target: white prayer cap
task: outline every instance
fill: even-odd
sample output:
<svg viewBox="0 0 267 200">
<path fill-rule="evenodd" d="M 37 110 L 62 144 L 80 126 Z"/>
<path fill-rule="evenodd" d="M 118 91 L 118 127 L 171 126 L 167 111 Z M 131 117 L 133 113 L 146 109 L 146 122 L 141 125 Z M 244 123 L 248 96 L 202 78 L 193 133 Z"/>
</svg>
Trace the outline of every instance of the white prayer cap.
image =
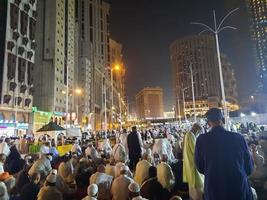
<svg viewBox="0 0 267 200">
<path fill-rule="evenodd" d="M 92 184 L 88 186 L 87 191 L 88 196 L 93 197 L 97 195 L 98 191 L 98 186 L 96 184 Z"/>
<path fill-rule="evenodd" d="M 181 200 L 183 199 L 179 196 L 174 196 L 169 200 Z"/>
<path fill-rule="evenodd" d="M 128 171 L 129 169 L 130 168 L 126 165 L 122 165 L 120 169 L 120 171 Z"/>
<path fill-rule="evenodd" d="M 46 179 L 47 182 L 52 183 L 56 183 L 56 175 L 53 174 L 49 174 Z"/>
<path fill-rule="evenodd" d="M 57 175 L 57 170 L 56 169 L 52 169 L 51 174 L 56 175 Z"/>
<path fill-rule="evenodd" d="M 135 193 L 141 192 L 140 191 L 140 187 L 136 182 L 132 182 L 128 187 L 129 191 Z"/>
</svg>

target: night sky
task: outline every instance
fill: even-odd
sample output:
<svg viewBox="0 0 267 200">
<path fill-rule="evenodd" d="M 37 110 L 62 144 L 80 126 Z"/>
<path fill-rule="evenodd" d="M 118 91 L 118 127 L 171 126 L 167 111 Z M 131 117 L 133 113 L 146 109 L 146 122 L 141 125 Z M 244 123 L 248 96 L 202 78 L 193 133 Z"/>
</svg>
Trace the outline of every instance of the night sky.
<svg viewBox="0 0 267 200">
<path fill-rule="evenodd" d="M 238 92 L 241 101 L 253 92 L 255 85 L 255 68 L 253 64 L 253 60 L 251 47 L 246 18 L 245 6 L 241 4 L 242 0 L 202 0 L 110 0 L 111 8 L 111 38 L 123 44 L 123 53 L 125 64 L 127 69 L 126 80 L 127 96 L 131 107 L 134 105 L 134 95 L 145 86 L 159 86 L 163 88 L 164 92 L 164 97 L 165 111 L 171 110 L 174 100 L 172 89 L 171 68 L 169 53 L 169 45 L 175 40 L 182 36 L 197 34 L 203 29 L 189 24 L 193 21 L 203 22 L 212 25 L 212 10 L 215 9 L 219 20 L 230 10 L 237 6 L 241 9 L 227 21 L 227 25 L 232 25 L 238 28 L 238 31 L 225 31 L 220 35 L 221 47 L 222 52 L 227 54 L 235 70 L 238 86 Z"/>
</svg>

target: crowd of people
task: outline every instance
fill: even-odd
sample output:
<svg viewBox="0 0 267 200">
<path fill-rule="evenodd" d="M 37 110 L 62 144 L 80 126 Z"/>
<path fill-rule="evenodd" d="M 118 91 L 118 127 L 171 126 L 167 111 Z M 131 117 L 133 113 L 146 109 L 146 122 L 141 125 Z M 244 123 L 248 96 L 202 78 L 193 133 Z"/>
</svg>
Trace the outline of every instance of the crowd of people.
<svg viewBox="0 0 267 200">
<path fill-rule="evenodd" d="M 267 167 L 265 161 L 267 154 L 267 134 L 262 127 L 255 132 L 255 127 L 250 125 L 246 127 L 242 125 L 234 128 L 238 133 L 228 131 L 223 128 L 223 115 L 219 109 L 210 109 L 207 114 L 207 127 L 200 123 L 192 123 L 189 130 L 178 125 L 172 126 L 159 126 L 138 130 L 135 126 L 129 131 L 125 129 L 114 132 L 115 138 L 115 144 L 111 145 L 111 141 L 105 133 L 91 141 L 78 139 L 73 142 L 71 151 L 61 156 L 57 150 L 57 145 L 53 139 L 42 144 L 39 153 L 29 155 L 24 137 L 18 141 L 3 137 L 0 146 L 0 200 L 119 200 L 140 200 L 144 199 L 159 200 L 204 200 L 255 200 L 267 190 Z"/>
</svg>

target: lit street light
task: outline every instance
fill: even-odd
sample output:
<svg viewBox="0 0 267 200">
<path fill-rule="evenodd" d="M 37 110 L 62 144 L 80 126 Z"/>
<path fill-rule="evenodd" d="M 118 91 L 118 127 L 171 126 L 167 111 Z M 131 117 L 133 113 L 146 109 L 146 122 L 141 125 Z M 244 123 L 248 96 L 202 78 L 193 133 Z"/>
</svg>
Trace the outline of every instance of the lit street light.
<svg viewBox="0 0 267 200">
<path fill-rule="evenodd" d="M 251 116 L 253 116 L 253 117 L 257 115 L 257 113 L 253 112 L 251 112 Z"/>
<path fill-rule="evenodd" d="M 213 10 L 214 25 L 214 29 L 207 25 L 203 23 L 194 22 L 190 24 L 193 24 L 203 26 L 205 29 L 198 34 L 201 34 L 208 31 L 214 33 L 216 42 L 216 46 L 218 62 L 219 68 L 220 82 L 222 99 L 224 115 L 225 117 L 225 121 L 226 129 L 229 129 L 228 114 L 227 110 L 225 93 L 223 76 L 222 69 L 221 59 L 219 43 L 218 34 L 222 31 L 226 29 L 231 29 L 236 30 L 236 28 L 231 26 L 223 26 L 224 21 L 232 14 L 239 9 L 237 8 L 228 13 L 221 21 L 218 26 L 216 17 L 215 10 Z"/>
<path fill-rule="evenodd" d="M 244 113 L 241 113 L 240 116 L 242 118 L 246 116 Z"/>
<path fill-rule="evenodd" d="M 121 66 L 118 64 L 117 64 L 112 68 L 110 69 L 111 73 L 111 78 L 110 76 L 111 80 L 111 106 L 112 110 L 111 108 L 112 112 L 110 113 L 112 113 L 111 120 L 111 124 L 113 130 L 113 107 L 114 101 L 113 103 L 114 99 L 113 101 L 114 98 L 113 91 L 114 90 L 113 85 L 113 70 L 119 71 L 121 70 Z"/>
</svg>

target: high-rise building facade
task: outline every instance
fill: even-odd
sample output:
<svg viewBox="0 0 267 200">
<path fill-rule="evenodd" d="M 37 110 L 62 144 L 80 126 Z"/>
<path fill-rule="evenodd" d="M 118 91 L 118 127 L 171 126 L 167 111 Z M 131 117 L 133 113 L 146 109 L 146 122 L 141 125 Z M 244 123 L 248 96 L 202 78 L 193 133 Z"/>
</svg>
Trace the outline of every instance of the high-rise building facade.
<svg viewBox="0 0 267 200">
<path fill-rule="evenodd" d="M 238 98 L 237 87 L 237 83 L 234 70 L 233 69 L 232 65 L 229 60 L 225 54 L 221 54 L 222 71 L 223 73 L 224 85 L 225 93 L 228 104 L 229 110 L 236 110 L 239 108 L 238 105 Z"/>
<path fill-rule="evenodd" d="M 113 96 L 113 117 L 117 123 L 121 120 L 124 121 L 126 120 L 127 110 L 126 98 L 125 89 L 125 74 L 126 70 L 123 61 L 122 49 L 122 45 L 114 40 L 110 39 L 109 43 L 110 51 L 109 49 L 110 61 L 111 70 L 110 72 L 113 79 L 113 81 L 111 78 L 113 85 L 113 95 L 110 96 L 112 97 Z"/>
<path fill-rule="evenodd" d="M 267 1 L 265 0 L 246 0 L 249 13 L 250 17 L 250 23 L 251 35 L 254 45 L 254 50 L 257 70 L 259 83 L 258 84 L 258 92 L 267 94 Z"/>
<path fill-rule="evenodd" d="M 71 114 L 75 111 L 73 98 L 74 82 L 74 67 L 75 62 L 74 59 L 75 41 L 74 43 L 75 35 L 75 0 L 39 0 L 37 3 L 37 10 L 38 14 L 37 21 L 37 36 L 36 40 L 37 44 L 36 55 L 36 66 L 34 72 L 34 82 L 35 86 L 34 95 L 34 104 L 38 109 L 55 113 L 65 117 L 66 120 L 70 120 Z"/>
<path fill-rule="evenodd" d="M 209 108 L 221 106 L 221 92 L 220 88 L 218 64 L 214 37 L 209 35 L 200 35 L 198 36 L 191 36 L 179 39 L 173 42 L 170 47 L 170 54 L 172 66 L 173 82 L 173 87 L 175 96 L 176 116 L 180 117 L 185 114 L 192 116 L 194 112 L 193 107 L 193 97 L 191 83 L 191 76 L 190 65 L 192 68 L 192 74 L 194 81 L 194 93 L 196 105 L 196 111 L 197 115 L 203 115 Z M 236 101 L 228 96 L 227 100 L 230 104 L 232 108 L 237 108 Z"/>
<path fill-rule="evenodd" d="M 135 98 L 136 99 L 137 117 L 140 120 L 154 119 L 158 118 L 162 118 L 164 117 L 163 112 L 164 114 L 163 99 L 163 92 L 162 88 L 156 87 L 146 87 L 137 94 Z"/>
<path fill-rule="evenodd" d="M 33 94 L 33 71 L 35 67 L 34 63 L 35 57 L 35 50 L 36 44 L 35 40 L 36 18 L 37 15 L 36 10 L 36 0 L 1 0 L 0 3 L 0 67 L 0 119 L 1 129 L 0 131 L 4 129 L 5 134 L 9 134 L 10 130 L 17 132 L 21 123 L 23 123 L 28 127 L 29 119 L 29 113 L 31 112 L 33 99 L 32 92 Z"/>
<path fill-rule="evenodd" d="M 108 85 L 109 81 L 109 68 L 110 70 L 109 61 L 109 15 L 110 5 L 101 0 L 76 0 L 77 5 L 76 7 L 77 13 L 76 18 L 79 29 L 79 39 L 78 43 L 79 51 L 79 59 L 78 63 L 79 71 L 78 75 L 79 79 L 78 85 L 84 90 L 80 102 L 80 112 L 83 116 L 85 120 L 83 121 L 92 125 L 94 129 L 99 129 L 104 128 L 104 123 L 111 120 L 106 118 L 110 115 L 111 111 L 110 104 L 110 93 L 111 89 Z"/>
</svg>

